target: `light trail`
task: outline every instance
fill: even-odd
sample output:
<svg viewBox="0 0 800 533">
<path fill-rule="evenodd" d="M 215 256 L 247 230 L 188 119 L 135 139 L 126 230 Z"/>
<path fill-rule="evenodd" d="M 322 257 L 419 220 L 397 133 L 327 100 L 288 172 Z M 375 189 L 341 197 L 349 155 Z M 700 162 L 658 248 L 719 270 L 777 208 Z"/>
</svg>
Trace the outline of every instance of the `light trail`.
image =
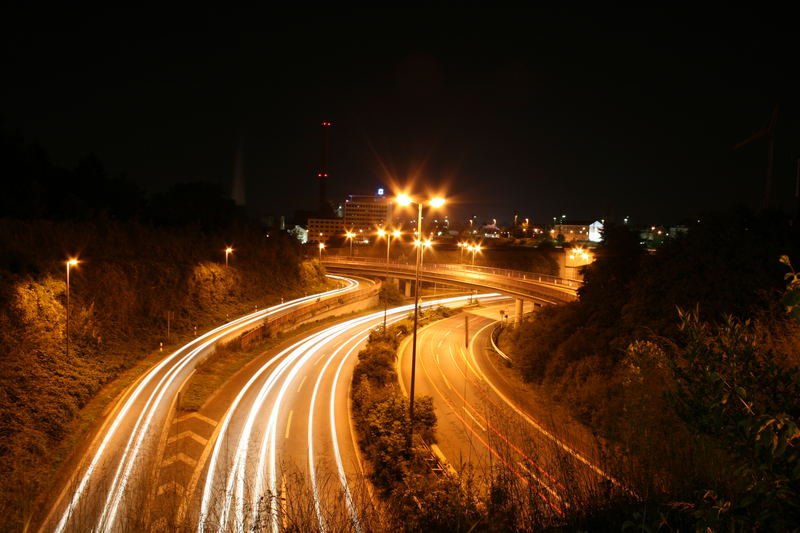
<svg viewBox="0 0 800 533">
<path fill-rule="evenodd" d="M 331 363 L 347 344 L 371 329 L 384 317 L 384 310 L 332 326 L 294 344 L 273 357 L 254 373 L 239 393 L 223 418 L 209 463 L 201 500 L 198 532 L 205 532 L 212 502 L 220 510 L 216 530 L 224 531 L 232 517 L 236 530 L 257 521 L 265 484 L 270 495 L 276 495 L 278 474 L 276 465 L 278 420 L 284 409 L 284 398 L 301 371 L 314 372 L 311 362 L 321 349 L 335 341 L 343 342 L 320 371 L 313 393 L 308 435 L 310 450 L 308 460 L 316 514 L 321 530 L 326 530 L 317 486 L 313 452 L 313 412 L 321 380 Z M 233 419 L 242 417 L 246 420 L 238 437 L 236 450 L 224 474 L 220 474 L 222 443 L 226 441 Z M 335 448 L 338 473 L 352 519 L 355 514 L 337 442 Z M 256 422 L 263 419 L 262 412 L 268 398 L 277 388 L 260 442 L 255 431 Z M 422 303 L 421 308 L 443 305 L 463 304 L 470 296 L 441 299 Z M 251 517 L 245 517 L 245 499 L 244 480 L 255 478 L 255 485 L 250 492 Z M 272 531 L 279 531 L 278 505 L 270 501 L 269 521 Z M 414 306 L 410 304 L 389 310 L 393 320 L 401 320 Z M 247 476 L 249 449 L 259 449 L 253 476 Z M 212 498 L 218 477 L 225 477 L 222 501 Z M 243 400 L 260 379 L 264 379 L 254 399 L 246 407 Z M 336 374 L 337 378 L 345 361 L 352 356 L 361 339 L 344 356 Z M 496 294 L 482 295 L 482 299 L 503 298 Z M 354 329 L 360 328 L 343 341 L 341 337 Z M 309 376 L 304 374 L 301 383 Z M 332 431 L 336 430 L 332 419 Z M 264 380 L 267 370 L 271 371 Z"/>
<path fill-rule="evenodd" d="M 174 352 L 157 364 L 140 379 L 114 418 L 87 467 L 54 530 L 57 533 L 63 532 L 81 500 L 100 463 L 104 458 L 111 442 L 116 436 L 128 415 L 160 373 L 167 371 L 155 385 L 134 425 L 116 469 L 101 515 L 94 529 L 103 531 L 112 529 L 119 505 L 128 483 L 133 466 L 139 458 L 143 442 L 149 432 L 152 421 L 170 387 L 190 364 L 196 364 L 202 357 L 206 349 L 218 340 L 275 314 L 319 298 L 327 298 L 355 289 L 360 285 L 357 281 L 339 276 L 328 276 L 346 283 L 344 287 L 300 298 L 246 315 L 216 328 L 200 336 Z M 43 522 L 42 529 L 47 526 L 51 518 L 49 514 Z M 66 486 L 58 498 L 59 503 L 66 495 Z M 57 509 L 58 504 L 51 509 L 51 514 Z M 105 460 L 113 461 L 113 457 Z"/>
</svg>

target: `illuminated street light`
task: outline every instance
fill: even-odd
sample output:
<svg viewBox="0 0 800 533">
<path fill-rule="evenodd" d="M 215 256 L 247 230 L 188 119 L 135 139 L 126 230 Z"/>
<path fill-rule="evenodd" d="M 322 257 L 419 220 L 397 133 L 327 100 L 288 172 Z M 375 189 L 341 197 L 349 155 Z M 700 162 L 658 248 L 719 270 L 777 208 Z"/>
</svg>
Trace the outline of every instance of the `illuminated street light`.
<svg viewBox="0 0 800 533">
<path fill-rule="evenodd" d="M 69 326 L 70 310 L 70 271 L 72 266 L 77 266 L 79 260 L 72 258 L 66 261 L 66 331 L 65 336 L 66 350 L 66 357 L 69 357 L 70 330 Z"/>
<path fill-rule="evenodd" d="M 414 407 L 415 383 L 416 360 L 417 348 L 417 332 L 419 308 L 420 278 L 419 280 L 423 246 L 417 246 L 415 268 L 415 294 L 414 317 L 412 345 L 411 379 L 410 386 L 409 423 L 408 448 L 411 449 L 413 441 Z M 403 206 L 407 206 L 416 203 L 418 210 L 417 223 L 416 227 L 417 233 L 417 240 L 420 241 L 422 237 L 422 210 L 424 202 L 416 201 L 406 194 L 396 195 L 395 202 Z M 439 197 L 435 197 L 426 202 L 430 207 L 437 208 L 443 206 L 446 202 L 444 198 Z"/>
<path fill-rule="evenodd" d="M 354 255 L 353 254 L 353 238 L 355 237 L 355 233 L 351 231 L 347 231 L 345 235 L 346 235 L 346 238 L 350 240 L 350 256 Z"/>
<path fill-rule="evenodd" d="M 325 248 L 325 243 L 320 242 L 318 246 L 319 250 L 319 257 L 320 263 L 322 260 L 322 252 Z"/>
<path fill-rule="evenodd" d="M 385 268 L 385 276 L 384 283 L 388 283 L 388 271 L 390 256 L 390 252 L 391 238 L 393 237 L 397 238 L 402 234 L 398 229 L 390 233 L 380 227 L 377 232 L 378 237 L 387 237 L 386 263 Z M 384 315 L 383 330 L 385 334 L 387 321 L 388 307 L 388 299 L 384 296 L 384 300 L 385 304 Z"/>
<path fill-rule="evenodd" d="M 590 255 L 587 250 L 579 246 L 569 249 L 569 258 L 573 260 L 581 260 L 584 262 L 581 264 L 588 264 L 590 259 Z"/>
<path fill-rule="evenodd" d="M 423 241 L 417 239 L 413 242 L 415 247 L 422 247 L 420 259 L 420 265 L 424 264 L 424 251 L 432 246 L 432 240 L 428 239 Z"/>
<path fill-rule="evenodd" d="M 476 244 L 477 245 L 469 245 L 467 246 L 467 250 L 472 253 L 472 261 L 471 263 L 473 267 L 475 263 L 475 255 L 476 253 L 481 251 L 481 246 Z"/>
<path fill-rule="evenodd" d="M 234 251 L 232 247 L 227 247 L 225 250 L 225 260 L 226 268 L 228 267 L 229 263 L 229 255 Z"/>
</svg>

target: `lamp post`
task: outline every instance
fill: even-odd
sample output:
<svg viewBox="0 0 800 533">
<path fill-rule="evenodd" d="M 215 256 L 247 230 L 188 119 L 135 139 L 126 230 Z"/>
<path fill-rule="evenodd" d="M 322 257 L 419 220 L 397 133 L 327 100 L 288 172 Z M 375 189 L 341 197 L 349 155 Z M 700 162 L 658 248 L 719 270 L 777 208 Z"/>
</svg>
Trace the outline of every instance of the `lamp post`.
<svg viewBox="0 0 800 533">
<path fill-rule="evenodd" d="M 425 249 L 432 247 L 432 241 L 429 239 L 424 241 L 420 240 L 415 240 L 414 243 L 415 246 L 421 248 L 420 266 L 422 266 L 424 262 L 424 253 Z"/>
<path fill-rule="evenodd" d="M 319 260 L 321 263 L 322 259 L 322 251 L 323 251 L 325 247 L 325 243 L 320 242 L 318 246 L 319 250 Z"/>
<path fill-rule="evenodd" d="M 352 258 L 353 252 L 353 238 L 355 237 L 355 233 L 351 231 L 347 231 L 345 235 L 346 235 L 346 238 L 350 240 L 350 255 Z"/>
<path fill-rule="evenodd" d="M 468 249 L 472 254 L 472 261 L 471 263 L 473 267 L 475 263 L 475 253 L 481 251 L 481 246 L 476 244 L 477 245 L 470 245 L 469 244 Z"/>
<path fill-rule="evenodd" d="M 398 237 L 402 234 L 398 229 L 390 233 L 380 227 L 377 232 L 378 237 L 387 237 L 387 248 L 386 255 L 385 274 L 384 283 L 388 283 L 388 271 L 390 252 L 391 236 Z M 385 336 L 386 330 L 388 307 L 388 300 L 384 292 L 384 310 L 383 331 Z"/>
<path fill-rule="evenodd" d="M 225 249 L 225 262 L 226 268 L 228 267 L 229 263 L 229 255 L 234 251 L 232 247 L 231 248 L 230 246 Z"/>
<path fill-rule="evenodd" d="M 67 359 L 69 356 L 70 328 L 69 329 L 70 317 L 70 271 L 72 266 L 77 266 L 78 260 L 73 258 L 66 261 L 66 330 L 65 334 L 66 354 Z"/>
<path fill-rule="evenodd" d="M 466 242 L 460 242 L 456 244 L 458 245 L 460 254 L 459 259 L 459 263 L 463 263 L 463 254 L 464 248 L 468 246 Z"/>
<path fill-rule="evenodd" d="M 413 441 L 415 378 L 416 359 L 417 349 L 417 333 L 419 306 L 420 280 L 419 281 L 422 250 L 422 246 L 418 246 L 416 251 L 415 272 L 415 296 L 413 328 L 411 372 L 410 393 L 409 416 L 409 429 L 407 447 L 411 449 Z M 423 202 L 418 202 L 414 200 L 406 194 L 397 195 L 396 201 L 399 205 L 406 206 L 412 204 L 416 204 L 418 208 L 417 229 L 418 240 L 421 242 L 422 232 L 422 212 Z M 427 202 L 431 207 L 436 208 L 440 207 L 445 204 L 445 199 L 439 197 L 435 197 Z"/>
</svg>

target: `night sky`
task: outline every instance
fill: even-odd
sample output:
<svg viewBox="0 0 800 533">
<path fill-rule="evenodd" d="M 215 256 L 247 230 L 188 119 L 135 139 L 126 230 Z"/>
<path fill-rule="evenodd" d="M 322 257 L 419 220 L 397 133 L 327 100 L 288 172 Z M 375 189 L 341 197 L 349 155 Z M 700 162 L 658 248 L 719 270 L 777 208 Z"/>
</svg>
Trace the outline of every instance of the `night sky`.
<svg viewBox="0 0 800 533">
<path fill-rule="evenodd" d="M 776 130 L 774 202 L 790 208 L 794 189 L 794 159 L 800 157 L 797 20 L 779 11 L 662 12 L 646 10 L 609 12 L 486 9 L 317 11 L 310 6 L 302 11 L 239 11 L 219 6 L 179 12 L 140 9 L 96 11 L 71 6 L 55 13 L 42 7 L 7 9 L 4 17 L 2 107 L 4 127 L 40 142 L 58 164 L 71 166 L 89 152 L 97 155 L 112 174 L 123 173 L 152 192 L 181 181 L 214 181 L 230 187 L 237 143 L 244 155 L 248 210 L 254 215 L 291 215 L 295 209 L 316 209 L 321 120 L 332 121 L 329 196 L 336 201 L 348 194 L 370 194 L 380 185 L 416 183 L 414 191 L 444 192 L 452 201 L 450 216 L 510 219 L 514 211 L 543 223 L 562 213 L 572 220 L 631 216 L 634 224 L 666 223 L 740 203 L 758 208 L 762 195 L 768 144 L 763 138 L 736 152 L 732 146 L 768 125 L 775 104 L 780 104 Z"/>
</svg>

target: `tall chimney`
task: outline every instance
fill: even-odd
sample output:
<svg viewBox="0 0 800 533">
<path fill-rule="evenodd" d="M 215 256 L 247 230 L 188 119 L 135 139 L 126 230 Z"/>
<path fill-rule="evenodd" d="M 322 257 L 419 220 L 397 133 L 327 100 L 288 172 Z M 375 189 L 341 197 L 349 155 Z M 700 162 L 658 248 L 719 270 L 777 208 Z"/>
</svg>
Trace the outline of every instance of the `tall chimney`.
<svg viewBox="0 0 800 533">
<path fill-rule="evenodd" d="M 322 122 L 321 153 L 321 158 L 320 169 L 318 173 L 319 187 L 319 209 L 322 216 L 323 216 L 331 210 L 327 202 L 327 185 L 328 171 L 327 156 L 329 141 L 329 129 L 331 125 L 331 122 Z"/>
</svg>

